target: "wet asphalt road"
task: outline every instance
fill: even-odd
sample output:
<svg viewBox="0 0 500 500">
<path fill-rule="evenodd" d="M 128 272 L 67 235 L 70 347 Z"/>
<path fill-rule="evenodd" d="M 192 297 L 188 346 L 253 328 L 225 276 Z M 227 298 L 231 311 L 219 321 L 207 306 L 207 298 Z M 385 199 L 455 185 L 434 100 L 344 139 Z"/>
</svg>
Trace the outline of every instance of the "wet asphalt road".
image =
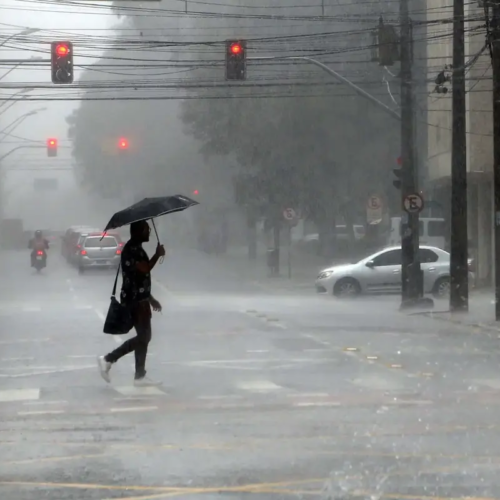
<svg viewBox="0 0 500 500">
<path fill-rule="evenodd" d="M 112 369 L 112 385 L 108 385 L 99 377 L 94 358 L 114 348 L 123 340 L 102 334 L 103 315 L 107 309 L 113 276 L 109 271 L 80 275 L 53 254 L 43 275 L 35 275 L 28 265 L 28 253 L 3 253 L 0 286 L 0 496 L 1 500 L 156 499 L 179 497 L 188 499 L 283 498 L 340 498 L 363 497 L 419 500 L 462 497 L 500 498 L 498 415 L 500 407 L 499 339 L 492 335 L 425 318 L 399 315 L 392 300 L 367 299 L 345 302 L 303 291 L 286 293 L 239 282 L 217 259 L 175 249 L 155 274 L 154 294 L 164 303 L 164 314 L 154 316 L 154 334 L 148 368 L 150 376 L 165 381 L 161 389 L 134 389 L 132 357 L 125 358 Z"/>
</svg>

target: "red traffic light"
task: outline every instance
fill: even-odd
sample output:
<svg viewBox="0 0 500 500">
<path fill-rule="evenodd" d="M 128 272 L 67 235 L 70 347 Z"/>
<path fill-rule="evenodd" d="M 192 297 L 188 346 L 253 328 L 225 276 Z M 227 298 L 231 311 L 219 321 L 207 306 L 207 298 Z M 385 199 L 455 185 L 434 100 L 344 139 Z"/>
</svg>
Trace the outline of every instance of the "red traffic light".
<svg viewBox="0 0 500 500">
<path fill-rule="evenodd" d="M 57 139 L 51 138 L 47 140 L 47 146 L 50 148 L 56 148 L 57 146 Z"/>
<path fill-rule="evenodd" d="M 198 195 L 199 193 L 199 189 L 198 191 L 197 189 L 193 191 L 194 196 L 195 195 Z"/>
<path fill-rule="evenodd" d="M 236 43 L 231 45 L 230 50 L 232 54 L 237 55 L 241 53 L 242 49 L 241 45 Z"/>
<path fill-rule="evenodd" d="M 124 138 L 120 138 L 118 144 L 120 149 L 128 149 L 129 144 L 127 139 Z"/>
<path fill-rule="evenodd" d="M 69 54 L 69 47 L 65 44 L 58 44 L 55 49 L 56 54 L 60 56 L 65 56 Z"/>
</svg>

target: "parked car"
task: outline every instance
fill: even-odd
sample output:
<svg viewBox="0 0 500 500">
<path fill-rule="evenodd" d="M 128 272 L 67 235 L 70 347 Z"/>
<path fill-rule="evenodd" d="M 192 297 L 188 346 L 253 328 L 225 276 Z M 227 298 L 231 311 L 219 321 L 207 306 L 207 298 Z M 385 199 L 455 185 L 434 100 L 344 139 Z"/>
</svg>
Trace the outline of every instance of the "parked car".
<svg viewBox="0 0 500 500">
<path fill-rule="evenodd" d="M 120 258 L 123 245 L 117 236 L 107 233 L 98 232 L 86 235 L 81 243 L 75 258 L 75 264 L 77 265 L 80 275 L 90 268 L 118 268 L 120 262 Z"/>
<path fill-rule="evenodd" d="M 369 294 L 396 293 L 401 291 L 401 262 L 402 256 L 401 247 L 390 247 L 379 251 L 353 264 L 335 266 L 322 270 L 317 277 L 315 284 L 317 292 L 330 293 L 337 296 L 353 296 L 361 294 Z M 439 298 L 448 296 L 450 284 L 450 254 L 440 248 L 429 246 L 420 246 L 420 258 L 421 268 L 424 274 L 424 293 L 430 293 Z"/>
</svg>

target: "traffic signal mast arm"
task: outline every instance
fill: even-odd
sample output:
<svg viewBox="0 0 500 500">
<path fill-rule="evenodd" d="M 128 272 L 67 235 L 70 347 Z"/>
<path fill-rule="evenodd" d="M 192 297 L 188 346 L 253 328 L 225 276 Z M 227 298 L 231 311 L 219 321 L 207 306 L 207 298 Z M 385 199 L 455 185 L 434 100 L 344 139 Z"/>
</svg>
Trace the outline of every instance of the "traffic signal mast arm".
<svg viewBox="0 0 500 500">
<path fill-rule="evenodd" d="M 300 60 L 308 62 L 322 69 L 339 81 L 350 87 L 358 94 L 371 102 L 383 110 L 392 117 L 400 121 L 402 116 L 397 112 L 367 92 L 326 65 L 313 58 L 305 56 L 290 56 L 276 57 L 272 57 L 257 57 L 247 58 L 247 60 L 254 61 L 277 60 Z"/>
</svg>

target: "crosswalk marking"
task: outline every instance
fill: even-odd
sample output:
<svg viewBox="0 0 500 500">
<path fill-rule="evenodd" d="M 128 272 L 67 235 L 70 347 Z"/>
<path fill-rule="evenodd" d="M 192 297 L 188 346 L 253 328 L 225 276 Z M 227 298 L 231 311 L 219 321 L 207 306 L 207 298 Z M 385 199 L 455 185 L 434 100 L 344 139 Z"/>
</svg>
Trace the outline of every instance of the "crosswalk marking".
<svg viewBox="0 0 500 500">
<path fill-rule="evenodd" d="M 125 396 L 130 396 L 128 397 L 137 396 L 150 396 L 159 395 L 164 396 L 167 394 L 156 387 L 146 387 L 124 386 L 120 386 L 118 387 L 113 387 L 116 391 Z"/>
<path fill-rule="evenodd" d="M 71 302 L 65 301 L 59 302 L 25 303 L 17 301 L 7 302 L 3 300 L 0 304 L 0 315 L 4 316 L 7 315 L 12 315 L 22 313 L 31 314 L 66 310 L 89 311 L 94 309 L 93 305 L 87 303 Z"/>
<path fill-rule="evenodd" d="M 251 392 L 267 392 L 278 391 L 283 389 L 282 387 L 269 381 L 261 380 L 262 381 L 241 382 L 237 383 L 237 387 L 240 389 Z"/>
<path fill-rule="evenodd" d="M 13 390 L 0 390 L 0 402 L 13 402 L 17 401 L 38 400 L 40 397 L 40 389 L 17 389 Z"/>
</svg>

